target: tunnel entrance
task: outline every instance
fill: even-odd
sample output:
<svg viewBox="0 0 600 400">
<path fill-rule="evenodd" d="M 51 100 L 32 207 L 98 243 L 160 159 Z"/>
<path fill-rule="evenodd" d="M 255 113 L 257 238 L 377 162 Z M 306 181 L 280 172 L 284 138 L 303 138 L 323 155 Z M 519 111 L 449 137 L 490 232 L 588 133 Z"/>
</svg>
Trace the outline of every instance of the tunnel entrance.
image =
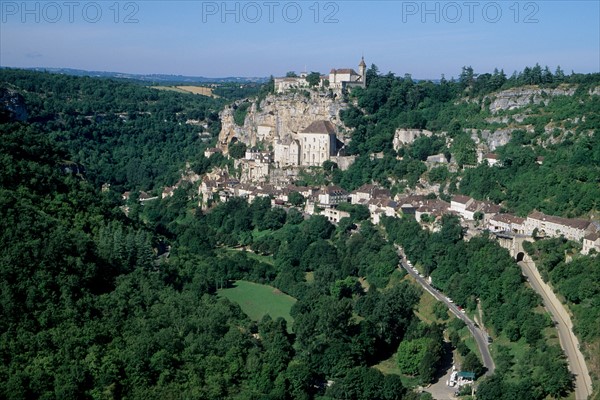
<svg viewBox="0 0 600 400">
<path fill-rule="evenodd" d="M 524 257 L 524 252 L 519 252 L 516 256 L 516 261 L 518 262 L 523 261 Z"/>
</svg>

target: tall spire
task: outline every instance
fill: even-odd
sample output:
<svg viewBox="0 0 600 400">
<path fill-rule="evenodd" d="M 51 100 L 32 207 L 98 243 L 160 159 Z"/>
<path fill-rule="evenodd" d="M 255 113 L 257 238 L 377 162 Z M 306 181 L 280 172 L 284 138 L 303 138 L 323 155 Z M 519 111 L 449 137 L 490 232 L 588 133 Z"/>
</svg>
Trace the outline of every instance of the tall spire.
<svg viewBox="0 0 600 400">
<path fill-rule="evenodd" d="M 361 63 L 360 61 L 359 67 L 365 67 L 366 69 L 366 64 L 364 60 L 364 56 L 361 57 Z"/>
</svg>

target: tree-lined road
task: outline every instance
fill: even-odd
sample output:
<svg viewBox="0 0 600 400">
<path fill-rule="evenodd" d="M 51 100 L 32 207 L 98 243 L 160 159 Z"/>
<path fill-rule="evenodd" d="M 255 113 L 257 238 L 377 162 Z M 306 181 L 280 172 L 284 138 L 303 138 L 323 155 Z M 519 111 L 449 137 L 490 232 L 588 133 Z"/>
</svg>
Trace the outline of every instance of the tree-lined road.
<svg viewBox="0 0 600 400">
<path fill-rule="evenodd" d="M 542 298 L 545 307 L 552 316 L 553 320 L 555 321 L 561 346 L 565 352 L 571 372 L 575 375 L 575 399 L 582 400 L 589 398 L 592 392 L 592 385 L 590 375 L 582 353 L 579 349 L 579 342 L 572 330 L 573 326 L 569 314 L 550 287 L 542 279 L 535 265 L 527 254 L 524 260 L 518 263 L 523 273 L 528 279 L 531 286 Z"/>
<path fill-rule="evenodd" d="M 407 265 L 401 250 L 397 247 L 398 254 L 400 257 L 400 267 L 404 269 L 427 291 L 439 301 L 445 304 L 454 315 L 465 323 L 475 340 L 482 358 L 482 363 L 487 370 L 486 375 L 490 375 L 495 371 L 495 366 L 489 350 L 488 334 L 484 331 L 467 316 L 462 312 L 458 308 L 455 304 L 450 302 L 444 295 L 429 284 L 426 279 L 421 277 L 417 272 Z"/>
</svg>

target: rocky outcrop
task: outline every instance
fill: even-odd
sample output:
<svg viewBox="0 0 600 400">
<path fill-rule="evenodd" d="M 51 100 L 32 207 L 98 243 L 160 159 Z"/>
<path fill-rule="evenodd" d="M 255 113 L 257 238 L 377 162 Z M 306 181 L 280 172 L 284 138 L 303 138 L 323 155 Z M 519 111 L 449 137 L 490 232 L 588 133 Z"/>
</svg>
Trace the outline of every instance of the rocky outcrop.
<svg viewBox="0 0 600 400">
<path fill-rule="evenodd" d="M 393 146 L 394 150 L 398 150 L 401 147 L 405 145 L 410 144 L 417 138 L 421 136 L 425 136 L 429 137 L 433 134 L 431 131 L 419 129 L 404 129 L 400 128 L 395 131 L 393 142 Z"/>
<path fill-rule="evenodd" d="M 234 138 L 245 143 L 250 146 L 255 146 L 261 142 L 267 145 L 272 145 L 279 139 L 284 139 L 288 138 L 304 129 L 313 122 L 319 120 L 325 120 L 330 121 L 337 126 L 338 138 L 343 141 L 345 137 L 345 129 L 339 117 L 339 111 L 345 108 L 346 104 L 339 100 L 331 98 L 320 93 L 311 91 L 309 97 L 303 93 L 294 93 L 270 95 L 261 102 L 259 108 L 255 102 L 248 110 L 243 126 L 238 126 L 234 120 L 234 108 L 230 106 L 225 108 L 220 114 L 222 127 L 219 137 L 219 146 L 226 151 L 227 144 L 231 142 Z"/>
<path fill-rule="evenodd" d="M 487 96 L 491 101 L 489 108 L 492 113 L 497 113 L 501 111 L 511 110 L 521 108 L 531 104 L 538 104 L 543 103 L 546 105 L 550 99 L 555 96 L 571 96 L 575 93 L 576 87 L 563 85 L 553 89 L 549 88 L 542 89 L 536 86 L 521 87 L 506 90 Z"/>
<path fill-rule="evenodd" d="M 16 91 L 4 88 L 0 88 L 0 123 L 3 122 L 18 121 L 23 122 L 27 120 L 28 114 L 23 96 Z"/>
<path fill-rule="evenodd" d="M 507 144 L 511 139 L 513 130 L 518 129 L 523 129 L 529 132 L 533 132 L 534 126 L 528 125 L 518 127 L 514 127 L 491 130 L 486 129 L 479 131 L 479 135 L 477 129 L 470 129 L 471 137 L 477 145 L 483 145 L 484 151 L 493 151 L 499 147 Z"/>
</svg>

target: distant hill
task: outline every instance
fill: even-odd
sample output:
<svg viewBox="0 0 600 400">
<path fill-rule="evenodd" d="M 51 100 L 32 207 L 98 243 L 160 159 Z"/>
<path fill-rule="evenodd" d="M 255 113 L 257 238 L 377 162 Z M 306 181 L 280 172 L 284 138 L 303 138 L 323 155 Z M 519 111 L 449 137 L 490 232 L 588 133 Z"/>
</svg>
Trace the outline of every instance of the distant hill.
<svg viewBox="0 0 600 400">
<path fill-rule="evenodd" d="M 117 72 L 99 71 L 91 71 L 67 68 L 51 68 L 38 67 L 34 68 L 24 68 L 22 69 L 46 72 L 76 76 L 84 76 L 110 78 L 128 79 L 161 84 L 188 83 L 228 83 L 232 82 L 247 83 L 263 83 L 269 80 L 267 77 L 232 77 L 212 78 L 197 76 L 169 75 L 167 74 L 133 74 Z"/>
</svg>

